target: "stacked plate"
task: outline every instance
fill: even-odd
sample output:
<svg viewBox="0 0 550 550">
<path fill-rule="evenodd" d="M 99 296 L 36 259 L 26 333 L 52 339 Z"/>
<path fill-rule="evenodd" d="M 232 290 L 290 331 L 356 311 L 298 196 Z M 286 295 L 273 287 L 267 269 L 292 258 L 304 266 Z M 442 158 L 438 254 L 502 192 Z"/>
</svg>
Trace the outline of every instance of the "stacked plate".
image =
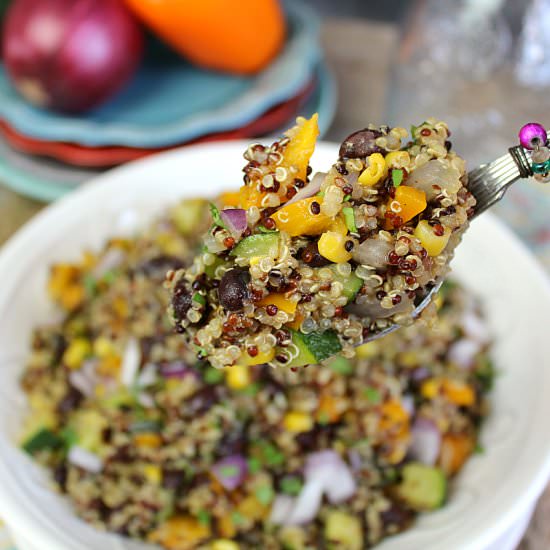
<svg viewBox="0 0 550 550">
<path fill-rule="evenodd" d="M 277 133 L 289 126 L 298 113 L 306 115 L 319 111 L 321 132 L 326 130 L 334 114 L 335 94 L 331 78 L 322 60 L 318 37 L 319 24 L 315 14 L 300 4 L 288 2 L 286 6 L 288 25 L 287 41 L 279 56 L 261 73 L 252 77 L 235 76 L 204 70 L 191 65 L 159 43 L 152 41 L 147 49 L 147 55 L 137 75 L 126 89 L 105 105 L 83 115 L 71 116 L 36 109 L 24 101 L 11 86 L 0 63 L 0 180 L 18 191 L 42 200 L 54 200 L 101 170 L 160 151 L 196 142 L 256 137 Z"/>
</svg>

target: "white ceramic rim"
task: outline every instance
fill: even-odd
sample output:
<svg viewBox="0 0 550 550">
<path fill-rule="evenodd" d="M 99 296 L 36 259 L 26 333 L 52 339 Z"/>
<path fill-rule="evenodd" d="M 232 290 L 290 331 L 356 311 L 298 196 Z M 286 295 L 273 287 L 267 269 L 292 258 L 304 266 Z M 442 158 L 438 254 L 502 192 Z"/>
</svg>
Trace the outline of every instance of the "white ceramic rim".
<svg viewBox="0 0 550 550">
<path fill-rule="evenodd" d="M 189 147 L 182 151 L 176 150 L 129 164 L 96 178 L 87 185 L 44 210 L 9 240 L 0 253 L 0 273 L 7 273 L 11 264 L 29 244 L 40 238 L 43 233 L 50 231 L 58 219 L 74 221 L 80 207 L 90 201 L 114 196 L 113 187 L 120 180 L 131 180 L 142 171 L 150 171 L 154 174 L 156 165 L 176 163 L 180 156 L 209 153 L 215 158 L 216 153 L 222 150 L 240 156 L 247 143 L 242 141 L 218 144 L 208 144 Z M 521 482 L 512 475 L 508 480 L 495 509 L 503 508 L 487 525 L 483 517 L 477 522 L 483 526 L 474 525 L 470 533 L 471 539 L 460 543 L 460 550 L 480 550 L 486 548 L 505 532 L 530 508 L 542 491 L 550 475 L 550 438 L 541 437 L 536 443 L 537 454 L 530 459 L 530 473 L 523 475 Z M 41 510 L 32 510 L 18 498 L 17 486 L 13 482 L 3 459 L 0 454 L 0 482 L 3 488 L 0 492 L 0 511 L 15 532 L 23 533 L 33 542 L 40 541 L 42 548 L 85 548 L 73 542 L 70 546 L 63 546 L 49 527 L 50 521 L 45 521 Z M 550 286 L 547 276 L 531 254 L 508 228 L 488 213 L 476 222 L 483 225 L 490 233 L 502 235 L 509 243 L 509 248 L 516 260 L 520 262 L 536 281 L 545 301 L 550 302 Z M 326 159 L 333 157 L 337 146 L 330 143 L 320 143 L 315 154 Z M 545 395 L 550 395 L 550 376 L 544 382 Z M 533 430 L 545 424 L 541 419 L 534 419 Z M 526 445 L 529 437 L 526 433 Z M 542 428 L 538 433 L 543 434 Z"/>
</svg>

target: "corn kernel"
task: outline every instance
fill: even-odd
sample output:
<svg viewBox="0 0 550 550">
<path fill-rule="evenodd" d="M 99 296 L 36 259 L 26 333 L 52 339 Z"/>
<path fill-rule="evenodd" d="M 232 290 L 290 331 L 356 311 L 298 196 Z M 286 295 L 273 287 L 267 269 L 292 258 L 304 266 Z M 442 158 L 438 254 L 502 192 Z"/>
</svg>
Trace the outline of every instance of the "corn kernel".
<svg viewBox="0 0 550 550">
<path fill-rule="evenodd" d="M 105 337 L 98 337 L 95 341 L 93 346 L 94 354 L 95 355 L 100 358 L 104 358 L 114 354 L 116 354 L 116 349 L 111 340 Z"/>
<path fill-rule="evenodd" d="M 421 388 L 421 393 L 425 398 L 429 399 L 433 399 L 439 392 L 440 388 L 440 384 L 438 380 L 432 378 L 423 382 Z"/>
<path fill-rule="evenodd" d="M 345 245 L 347 241 L 346 236 L 335 232 L 329 231 L 322 234 L 318 242 L 318 249 L 320 254 L 329 260 L 335 263 L 343 263 L 349 261 L 353 255 L 345 249 Z"/>
<path fill-rule="evenodd" d="M 375 357 L 379 352 L 380 348 L 378 342 L 373 341 L 362 345 L 356 348 L 356 353 L 359 358 L 367 359 Z"/>
<path fill-rule="evenodd" d="M 138 433 L 134 435 L 134 441 L 136 446 L 144 448 L 157 448 L 161 446 L 162 440 L 159 434 L 152 432 L 144 432 L 142 433 Z"/>
<path fill-rule="evenodd" d="M 419 239 L 421 244 L 426 250 L 429 256 L 437 256 L 443 251 L 447 244 L 451 234 L 451 230 L 445 226 L 443 235 L 439 236 L 435 234 L 434 229 L 426 220 L 421 220 L 415 229 L 414 236 Z"/>
<path fill-rule="evenodd" d="M 373 153 L 368 158 L 369 165 L 361 174 L 357 180 L 363 185 L 372 186 L 377 183 L 387 175 L 387 170 L 384 157 L 379 153 Z"/>
<path fill-rule="evenodd" d="M 162 471 L 160 467 L 156 465 L 152 464 L 148 464 L 143 467 L 144 474 L 148 481 L 155 485 L 159 485 L 162 481 Z"/>
<path fill-rule="evenodd" d="M 387 168 L 397 168 L 397 169 L 405 167 L 410 164 L 410 156 L 408 152 L 404 151 L 392 151 L 386 155 L 385 159 L 385 163 Z"/>
<path fill-rule="evenodd" d="M 298 433 L 310 431 L 313 427 L 313 419 L 308 413 L 297 411 L 292 411 L 287 413 L 284 417 L 283 422 L 284 428 L 289 431 L 294 433 Z"/>
<path fill-rule="evenodd" d="M 63 356 L 63 361 L 70 369 L 79 369 L 84 360 L 92 351 L 90 343 L 86 338 L 76 338 L 70 343 Z"/>
<path fill-rule="evenodd" d="M 240 546 L 235 542 L 231 540 L 227 539 L 218 539 L 211 544 L 211 550 L 239 550 Z"/>
<path fill-rule="evenodd" d="M 250 385 L 251 379 L 249 371 L 249 367 L 241 364 L 236 364 L 226 369 L 226 383 L 231 389 L 238 390 L 244 389 Z"/>
<path fill-rule="evenodd" d="M 348 228 L 345 221 L 341 216 L 337 216 L 332 223 L 329 228 L 329 231 L 335 232 L 341 234 L 345 236 L 348 234 Z"/>
<path fill-rule="evenodd" d="M 271 348 L 266 352 L 260 351 L 256 356 L 252 357 L 245 351 L 238 360 L 238 364 L 242 366 L 249 366 L 267 363 L 273 359 L 275 355 L 275 348 Z"/>
</svg>

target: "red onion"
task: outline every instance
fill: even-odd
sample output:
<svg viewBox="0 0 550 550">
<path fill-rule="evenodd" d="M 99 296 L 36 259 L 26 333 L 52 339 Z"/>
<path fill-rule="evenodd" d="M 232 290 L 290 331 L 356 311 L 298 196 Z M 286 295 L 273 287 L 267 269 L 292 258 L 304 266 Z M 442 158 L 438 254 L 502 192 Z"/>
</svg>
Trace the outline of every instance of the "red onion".
<svg viewBox="0 0 550 550">
<path fill-rule="evenodd" d="M 72 386 L 81 392 L 84 396 L 88 397 L 94 393 L 95 387 L 98 381 L 96 372 L 97 362 L 96 360 L 86 360 L 80 369 L 76 370 L 71 370 L 69 374 L 69 381 Z"/>
<path fill-rule="evenodd" d="M 144 388 L 153 385 L 157 381 L 158 377 L 157 366 L 151 363 L 147 363 L 141 370 L 138 376 L 136 381 L 136 385 L 140 388 Z"/>
<path fill-rule="evenodd" d="M 193 374 L 193 371 L 188 366 L 188 365 L 181 361 L 176 361 L 168 363 L 162 363 L 159 367 L 161 375 L 165 378 L 175 378 L 179 379 L 183 378 L 188 375 Z"/>
<path fill-rule="evenodd" d="M 401 404 L 403 408 L 411 418 L 414 415 L 415 411 L 415 407 L 414 398 L 411 394 L 406 394 L 402 396 L 401 400 Z"/>
<path fill-rule="evenodd" d="M 141 351 L 138 343 L 135 338 L 130 338 L 127 344 L 122 361 L 121 372 L 121 380 L 124 385 L 128 387 L 132 387 L 141 362 Z"/>
<path fill-rule="evenodd" d="M 291 515 L 293 508 L 295 504 L 295 498 L 288 495 L 282 494 L 278 494 L 275 498 L 272 504 L 269 521 L 275 525 L 280 525 L 284 524 Z"/>
<path fill-rule="evenodd" d="M 248 472 L 248 468 L 247 463 L 244 457 L 240 455 L 232 455 L 219 461 L 212 466 L 212 472 L 223 487 L 228 490 L 231 491 L 235 489 L 242 484 Z"/>
<path fill-rule="evenodd" d="M 311 522 L 317 515 L 322 502 L 323 490 L 323 482 L 319 479 L 314 479 L 307 482 L 303 487 L 299 495 L 295 499 L 291 512 L 283 523 L 287 525 L 296 525 L 305 524 Z"/>
<path fill-rule="evenodd" d="M 418 417 L 415 421 L 411 429 L 411 440 L 410 453 L 413 458 L 427 465 L 434 465 L 439 455 L 441 444 L 441 434 L 436 424 L 431 420 L 424 417 Z"/>
<path fill-rule="evenodd" d="M 234 237 L 240 237 L 244 232 L 247 228 L 247 224 L 246 211 L 243 209 L 225 209 L 220 212 L 220 216 L 222 220 L 225 224 L 227 228 Z"/>
<path fill-rule="evenodd" d="M 317 194 L 320 190 L 322 184 L 327 174 L 323 172 L 317 172 L 313 177 L 310 183 L 296 193 L 293 198 L 286 202 L 285 205 L 288 205 L 303 199 L 309 198 Z"/>
<path fill-rule="evenodd" d="M 472 366 L 475 357 L 482 347 L 480 343 L 476 341 L 464 338 L 457 341 L 450 346 L 447 353 L 447 359 L 462 369 L 467 369 Z"/>
<path fill-rule="evenodd" d="M 81 447 L 75 445 L 70 448 L 67 458 L 70 463 L 92 473 L 99 473 L 103 468 L 103 462 L 101 458 L 95 454 Z"/>
<path fill-rule="evenodd" d="M 79 112 L 98 105 L 119 90 L 130 78 L 139 64 L 143 48 L 143 36 L 138 24 L 120 0 L 15 0 L 7 12 L 3 37 L 3 55 L 7 71 L 17 89 L 27 100 L 36 105 L 68 112 Z"/>
</svg>

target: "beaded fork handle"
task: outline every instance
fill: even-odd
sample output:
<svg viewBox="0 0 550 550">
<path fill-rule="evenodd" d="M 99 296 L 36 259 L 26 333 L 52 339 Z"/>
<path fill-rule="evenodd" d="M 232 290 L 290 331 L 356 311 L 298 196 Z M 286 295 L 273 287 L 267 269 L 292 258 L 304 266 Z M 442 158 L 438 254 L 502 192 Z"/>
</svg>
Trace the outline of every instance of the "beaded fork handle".
<svg viewBox="0 0 550 550">
<path fill-rule="evenodd" d="M 519 133 L 520 145 L 511 147 L 508 152 L 491 163 L 482 165 L 469 172 L 468 178 L 469 182 L 468 188 L 477 201 L 474 217 L 485 211 L 501 199 L 510 186 L 517 180 L 533 176 L 539 181 L 543 183 L 550 181 L 550 150 L 547 146 L 550 135 L 539 123 L 530 123 L 523 126 Z"/>
</svg>

